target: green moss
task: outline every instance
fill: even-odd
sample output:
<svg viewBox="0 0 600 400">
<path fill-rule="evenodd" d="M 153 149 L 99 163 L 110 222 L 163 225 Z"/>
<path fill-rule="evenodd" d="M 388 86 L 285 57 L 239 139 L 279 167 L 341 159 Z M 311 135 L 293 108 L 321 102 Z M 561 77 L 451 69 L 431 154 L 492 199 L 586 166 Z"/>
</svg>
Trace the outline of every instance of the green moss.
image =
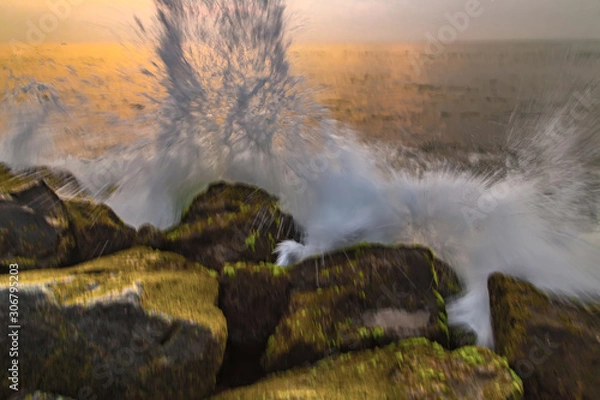
<svg viewBox="0 0 600 400">
<path fill-rule="evenodd" d="M 252 252 L 256 252 L 256 240 L 257 240 L 259 236 L 259 232 L 256 230 L 252 230 L 250 234 L 246 239 L 245 242 L 246 248 L 252 250 Z"/>
<path fill-rule="evenodd" d="M 385 333 L 385 329 L 381 327 L 375 327 L 374 329 L 373 327 L 372 334 L 375 339 L 380 338 L 384 337 Z"/>
<path fill-rule="evenodd" d="M 45 285 L 60 304 L 69 305 L 78 304 L 87 305 L 102 299 L 118 297 L 128 290 L 141 293 L 140 304 L 147 312 L 163 314 L 173 318 L 188 320 L 209 327 L 216 336 L 226 336 L 225 320 L 221 312 L 216 308 L 218 293 L 218 282 L 213 274 L 198 264 L 189 262 L 179 255 L 157 251 L 147 248 L 140 247 L 118 253 L 114 255 L 101 258 L 70 268 L 58 270 L 49 269 L 45 270 L 29 271 L 20 274 L 20 282 L 24 285 Z"/>
<path fill-rule="evenodd" d="M 512 324 L 503 324 L 494 332 L 496 337 L 496 349 L 498 353 L 512 360 L 524 358 L 526 355 L 522 353 L 521 347 L 529 337 L 526 328 L 527 321 L 533 316 L 533 309 L 544 313 L 550 306 L 549 298 L 544 294 L 525 282 L 521 282 L 515 279 L 495 274 L 490 280 L 490 292 L 492 308 L 492 319 L 502 321 L 510 320 Z M 500 296 L 502 300 L 496 300 Z"/>
<path fill-rule="evenodd" d="M 482 365 L 486 363 L 486 359 L 484 358 L 476 347 L 468 346 L 456 350 L 455 353 L 460 357 L 468 364 L 477 366 L 478 365 Z"/>
<path fill-rule="evenodd" d="M 13 174 L 7 166 L 1 163 L 0 164 L 0 193 L 9 193 L 17 190 L 21 187 L 30 183 L 33 182 L 33 179 L 22 175 Z"/>
<path fill-rule="evenodd" d="M 268 235 L 269 244 L 271 249 L 271 251 L 275 251 L 276 247 L 276 241 L 271 232 L 269 232 Z"/>
<path fill-rule="evenodd" d="M 243 212 L 232 212 L 213 215 L 206 219 L 202 219 L 189 223 L 180 224 L 180 225 L 166 233 L 166 239 L 172 241 L 182 240 L 185 239 L 202 234 L 206 229 L 222 229 L 238 222 L 247 220 L 255 210 L 251 209 L 249 211 Z"/>
<path fill-rule="evenodd" d="M 472 358 L 485 360 L 482 364 L 477 365 L 467 362 L 457 353 L 444 351 L 442 347 L 423 338 L 416 338 L 399 342 L 383 348 L 358 352 L 348 353 L 321 361 L 313 367 L 301 368 L 275 374 L 252 386 L 224 392 L 214 397 L 213 400 L 246 399 L 266 399 L 271 400 L 288 398 L 333 400 L 381 399 L 385 398 L 403 400 L 415 398 L 446 398 L 450 399 L 471 398 L 483 398 L 493 400 L 522 398 L 522 384 L 506 366 L 501 365 L 498 356 L 486 349 L 473 349 Z"/>
<path fill-rule="evenodd" d="M 287 268 L 276 265 L 277 264 L 263 262 L 257 263 L 238 262 L 236 263 L 226 263 L 223 270 L 224 274 L 230 277 L 235 277 L 237 270 L 245 269 L 254 273 L 262 273 L 267 271 L 275 277 L 278 277 L 286 274 L 289 272 Z"/>
</svg>

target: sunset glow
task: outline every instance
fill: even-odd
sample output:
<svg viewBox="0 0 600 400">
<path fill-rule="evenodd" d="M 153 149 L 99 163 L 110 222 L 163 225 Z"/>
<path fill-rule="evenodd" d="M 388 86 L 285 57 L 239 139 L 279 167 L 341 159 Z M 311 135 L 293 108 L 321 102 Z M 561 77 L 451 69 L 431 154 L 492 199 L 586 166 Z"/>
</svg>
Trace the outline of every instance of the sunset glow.
<svg viewBox="0 0 600 400">
<path fill-rule="evenodd" d="M 578 0 L 570 2 L 538 0 L 493 2 L 489 0 L 460 0 L 419 2 L 406 0 L 288 0 L 288 7 L 294 23 L 299 26 L 298 41 L 318 42 L 397 41 L 426 41 L 428 32 L 435 36 L 444 25 L 451 23 L 452 17 L 470 7 L 478 7 L 484 12 L 478 17 L 470 21 L 469 26 L 460 32 L 458 40 L 537 39 L 600 39 L 600 3 L 594 0 Z M 0 6 L 0 41 L 29 41 L 43 38 L 43 42 L 122 41 L 133 37 L 134 15 L 144 21 L 149 21 L 154 13 L 153 0 L 103 1 L 99 0 L 4 0 Z"/>
</svg>

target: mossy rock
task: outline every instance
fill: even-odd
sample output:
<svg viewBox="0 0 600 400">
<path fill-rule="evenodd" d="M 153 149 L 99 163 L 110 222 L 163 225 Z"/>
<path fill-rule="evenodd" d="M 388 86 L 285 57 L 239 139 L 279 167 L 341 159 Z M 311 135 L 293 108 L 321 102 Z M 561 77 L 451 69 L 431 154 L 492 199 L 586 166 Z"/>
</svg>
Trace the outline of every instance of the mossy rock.
<svg viewBox="0 0 600 400">
<path fill-rule="evenodd" d="M 214 396 L 211 400 L 251 400 L 302 399 L 344 400 L 383 399 L 397 400 L 408 399 L 483 399 L 487 400 L 510 399 L 515 400 L 524 398 L 521 380 L 510 370 L 505 360 L 487 349 L 468 347 L 451 352 L 445 351 L 440 345 L 419 337 L 398 342 L 382 348 L 344 354 L 321 361 L 314 366 L 277 373 L 251 386 L 224 392 Z"/>
<path fill-rule="evenodd" d="M 125 225 L 107 206 L 80 199 L 63 202 L 52 189 L 73 183 L 74 178 L 67 174 L 61 175 L 42 168 L 28 170 L 13 176 L 8 169 L 0 164 L 0 264 L 19 262 L 22 270 L 29 269 L 55 268 L 72 265 L 105 255 L 109 255 L 132 246 L 136 239 L 136 233 L 134 229 Z M 52 188 L 48 182 L 55 182 Z"/>
<path fill-rule="evenodd" d="M 226 263 L 242 261 L 253 262 L 275 262 L 274 251 L 276 244 L 280 241 L 292 238 L 295 234 L 295 228 L 291 217 L 282 213 L 278 207 L 277 199 L 257 188 L 240 184 L 234 185 L 219 183 L 210 186 L 207 191 L 196 198 L 184 215 L 180 224 L 176 227 L 166 232 L 163 249 L 179 253 L 192 260 L 200 262 L 206 267 L 220 271 Z"/>
<path fill-rule="evenodd" d="M 511 366 L 523 380 L 527 398 L 536 399 L 596 399 L 600 393 L 600 377 L 598 370 L 600 355 L 600 314 L 597 309 L 550 298 L 530 284 L 497 274 L 490 277 L 489 286 L 492 322 L 496 345 L 496 351 L 507 358 Z"/>
<path fill-rule="evenodd" d="M 89 199 L 77 180 L 70 172 L 58 169 L 45 167 L 32 167 L 19 172 L 24 176 L 30 179 L 43 180 L 54 192 L 59 193 L 61 197 L 82 199 Z"/>
<path fill-rule="evenodd" d="M 421 247 L 386 247 L 375 245 L 362 245 L 307 260 L 291 268 L 288 273 L 292 288 L 289 307 L 269 340 L 263 360 L 266 370 L 270 371 L 289 368 L 321 359 L 333 353 L 359 350 L 387 344 L 405 338 L 423 336 L 448 346 L 449 337 L 444 299 L 437 290 L 438 285 L 431 252 Z"/>
<path fill-rule="evenodd" d="M 217 373 L 221 365 L 227 338 L 226 320 L 218 307 L 218 281 L 215 273 L 185 259 L 179 255 L 142 248 L 135 248 L 114 255 L 97 259 L 68 269 L 20 272 L 19 312 L 23 319 L 20 335 L 20 375 L 27 390 L 38 390 L 78 398 L 124 398 L 131 399 L 202 398 L 210 394 L 215 386 Z M 8 321 L 8 289 L 1 289 L 1 317 Z M 0 397 L 6 398 L 10 394 L 6 369 L 1 374 Z M 7 326 L 1 329 L 0 345 L 9 348 Z M 0 355 L 0 362 L 9 364 L 8 353 Z"/>
<path fill-rule="evenodd" d="M 22 186 L 30 184 L 35 180 L 22 174 L 12 172 L 10 168 L 4 164 L 0 162 L 0 193 L 5 194 L 18 190 Z"/>
<path fill-rule="evenodd" d="M 438 291 L 445 299 L 453 297 L 461 293 L 463 289 L 463 287 L 457 275 L 448 264 L 436 258 L 432 251 L 430 256 L 433 260 L 432 265 L 436 276 Z"/>
<path fill-rule="evenodd" d="M 0 261 L 1 265 L 18 262 L 22 265 L 22 269 L 47 268 L 58 267 L 68 262 L 75 247 L 75 241 L 70 229 L 69 218 L 66 207 L 54 192 L 48 187 L 44 181 L 31 181 L 12 188 L 13 190 L 0 196 Z"/>
<path fill-rule="evenodd" d="M 97 204 L 91 201 L 72 200 L 64 203 L 67 211 L 71 231 L 75 240 L 75 248 L 70 261 L 71 265 L 83 262 L 114 253 L 132 247 L 136 240 L 136 230 L 128 226 L 107 206 L 103 204 Z"/>
<path fill-rule="evenodd" d="M 165 236 L 163 232 L 159 229 L 149 224 L 145 224 L 138 228 L 135 242 L 136 246 L 143 246 L 150 247 L 156 249 L 161 249 L 165 242 Z"/>
<path fill-rule="evenodd" d="M 46 167 L 33 167 L 18 171 L 12 171 L 9 167 L 0 162 L 0 193 L 8 193 L 17 191 L 22 187 L 39 181 L 43 181 L 55 192 L 60 192 L 72 197 L 86 198 L 76 178 L 70 173 L 66 171 L 57 169 L 53 169 Z"/>
</svg>

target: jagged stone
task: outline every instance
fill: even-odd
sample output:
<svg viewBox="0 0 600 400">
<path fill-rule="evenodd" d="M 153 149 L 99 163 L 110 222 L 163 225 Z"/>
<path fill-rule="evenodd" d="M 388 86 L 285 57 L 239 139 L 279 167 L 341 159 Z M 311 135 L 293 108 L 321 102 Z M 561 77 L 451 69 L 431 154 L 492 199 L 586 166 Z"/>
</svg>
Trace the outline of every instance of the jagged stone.
<svg viewBox="0 0 600 400">
<path fill-rule="evenodd" d="M 75 248 L 69 264 L 79 263 L 110 254 L 132 247 L 136 239 L 136 230 L 126 225 L 108 206 L 87 201 L 72 200 L 65 203 L 71 229 L 75 242 Z"/>
<path fill-rule="evenodd" d="M 18 186 L 11 187 L 12 191 L 4 193 L 0 199 L 0 263 L 4 264 L 18 262 L 22 265 L 22 269 L 45 268 L 56 267 L 68 262 L 75 245 L 75 240 L 70 230 L 69 217 L 66 207 L 54 192 L 48 187 L 44 181 L 31 181 Z"/>
<path fill-rule="evenodd" d="M 428 249 L 414 247 L 390 247 L 362 245 L 308 260 L 287 270 L 264 267 L 262 283 L 268 282 L 268 278 L 275 270 L 281 276 L 274 283 L 263 285 L 264 294 L 257 297 L 266 296 L 271 292 L 277 293 L 277 301 L 287 301 L 289 295 L 289 303 L 274 332 L 266 344 L 263 365 L 267 371 L 289 368 L 321 359 L 333 353 L 364 349 L 379 345 L 384 345 L 406 337 L 424 336 L 448 346 L 448 332 L 444 300 L 438 291 L 438 282 L 434 267 L 434 257 Z M 222 280 L 227 281 L 226 275 L 245 276 L 245 269 L 230 266 L 224 272 Z M 262 312 L 270 313 L 269 322 L 279 318 L 280 308 L 262 308 Z M 226 296 L 233 303 L 232 296 L 224 284 L 222 296 Z M 238 293 L 237 303 L 241 304 L 245 299 Z M 267 326 L 260 328 L 262 341 Z M 246 318 L 251 326 L 253 320 Z M 250 332 L 257 327 L 255 323 Z"/>
<path fill-rule="evenodd" d="M 244 185 L 232 185 L 221 183 L 210 186 L 206 192 L 198 196 L 184 215 L 180 224 L 166 233 L 163 248 L 183 255 L 192 260 L 200 262 L 206 267 L 220 271 L 226 263 L 242 261 L 257 262 L 275 262 L 275 256 L 273 252 L 277 242 L 294 237 L 295 230 L 292 218 L 279 210 L 276 199 L 262 190 Z"/>
<path fill-rule="evenodd" d="M 523 380 L 526 397 L 530 399 L 597 399 L 600 393 L 600 376 L 597 371 L 600 360 L 600 307 L 583 306 L 550 298 L 530 284 L 497 274 L 490 277 L 489 287 L 493 326 L 497 353 L 506 357 L 511 366 Z"/>
</svg>

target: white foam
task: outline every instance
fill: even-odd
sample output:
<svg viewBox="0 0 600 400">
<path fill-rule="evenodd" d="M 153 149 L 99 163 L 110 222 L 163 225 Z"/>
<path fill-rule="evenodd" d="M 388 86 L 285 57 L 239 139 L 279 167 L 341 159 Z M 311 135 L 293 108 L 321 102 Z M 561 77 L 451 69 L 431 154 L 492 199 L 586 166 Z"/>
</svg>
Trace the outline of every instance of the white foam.
<svg viewBox="0 0 600 400">
<path fill-rule="evenodd" d="M 163 64 L 167 98 L 162 100 L 161 125 L 151 143 L 114 152 L 94 160 L 60 159 L 52 158 L 29 160 L 33 164 L 42 162 L 70 169 L 93 196 L 103 199 L 128 223 L 138 226 L 148 222 L 164 229 L 177 223 L 184 209 L 209 183 L 222 179 L 256 185 L 280 197 L 283 209 L 291 213 L 306 233 L 302 244 L 288 241 L 278 244 L 279 264 L 289 265 L 314 255 L 366 241 L 386 244 L 418 243 L 431 247 L 439 257 L 451 265 L 466 285 L 465 294 L 449 305 L 450 323 L 469 326 L 476 331 L 480 345 L 493 345 L 486 278 L 495 271 L 523 278 L 550 292 L 586 298 L 600 295 L 600 243 L 597 223 L 587 211 L 597 210 L 598 180 L 590 163 L 598 159 L 598 122 L 591 112 L 587 119 L 563 123 L 557 135 L 547 133 L 570 112 L 567 104 L 537 125 L 521 129 L 515 146 L 523 162 L 502 178 L 483 178 L 479 175 L 442 170 L 418 174 L 382 169 L 377 151 L 355 141 L 351 130 L 332 120 L 312 98 L 300 79 L 289 72 L 283 1 L 233 1 L 229 7 L 219 7 L 220 2 L 188 0 L 156 0 L 159 24 L 156 31 L 157 49 Z M 21 133 L 14 131 L 2 145 L 9 155 L 22 136 L 28 144 L 34 128 L 28 127 Z M 16 166 L 14 159 L 1 158 Z"/>
</svg>

